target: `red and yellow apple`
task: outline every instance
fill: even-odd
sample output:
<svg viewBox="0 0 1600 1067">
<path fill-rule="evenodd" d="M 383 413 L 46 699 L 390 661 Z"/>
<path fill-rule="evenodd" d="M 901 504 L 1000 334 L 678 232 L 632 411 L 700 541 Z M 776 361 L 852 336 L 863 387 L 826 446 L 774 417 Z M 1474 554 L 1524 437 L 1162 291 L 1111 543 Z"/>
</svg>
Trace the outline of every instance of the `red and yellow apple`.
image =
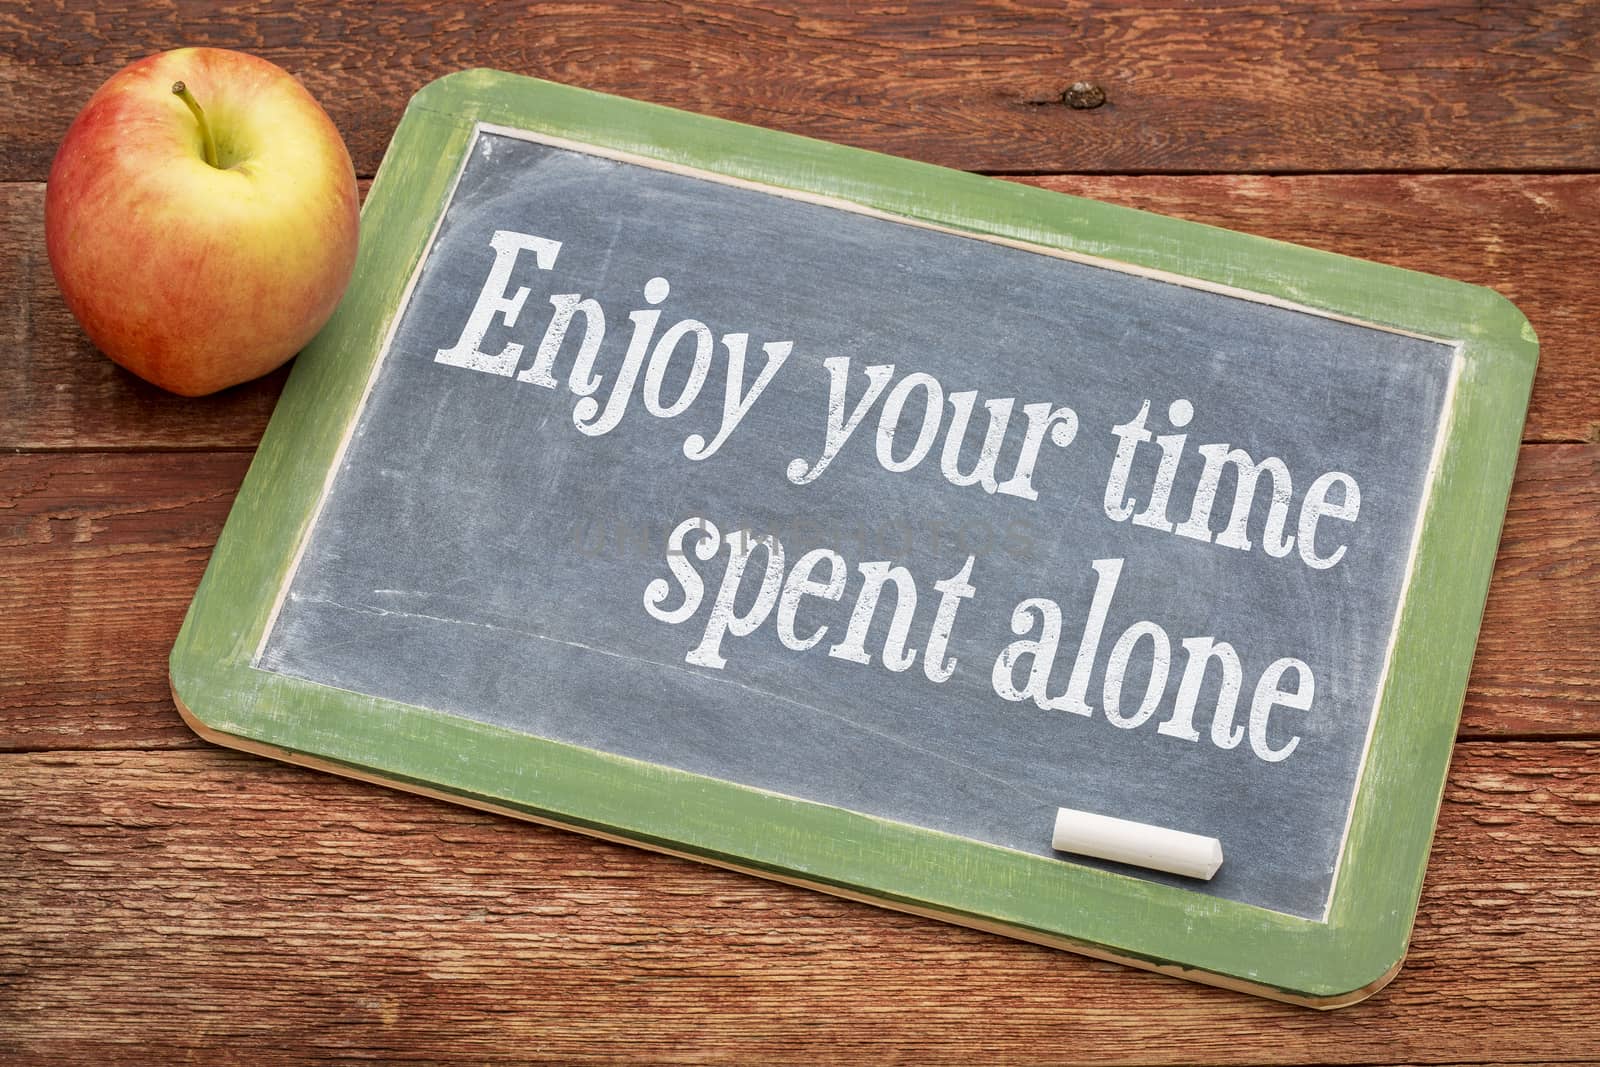
<svg viewBox="0 0 1600 1067">
<path fill-rule="evenodd" d="M 226 50 L 187 47 L 131 63 L 101 86 L 72 124 L 54 160 L 47 187 L 45 217 L 48 257 L 67 305 L 96 346 L 124 368 L 170 391 L 191 396 L 206 394 L 269 372 L 297 353 L 330 317 L 350 279 L 358 241 L 358 198 L 353 166 L 340 134 L 322 108 L 292 75 L 264 59 Z"/>
</svg>

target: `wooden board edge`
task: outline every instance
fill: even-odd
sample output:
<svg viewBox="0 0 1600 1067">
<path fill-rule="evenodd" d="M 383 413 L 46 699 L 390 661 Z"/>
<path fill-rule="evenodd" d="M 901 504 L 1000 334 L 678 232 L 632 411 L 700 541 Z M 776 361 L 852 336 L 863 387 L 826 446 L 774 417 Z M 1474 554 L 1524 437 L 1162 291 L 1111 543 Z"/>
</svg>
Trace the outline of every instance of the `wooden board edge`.
<svg viewBox="0 0 1600 1067">
<path fill-rule="evenodd" d="M 370 770 L 221 731 L 206 724 L 183 700 L 169 671 L 168 682 L 174 704 L 184 723 L 201 739 L 218 746 L 433 799 L 723 869 L 925 918 L 952 924 L 1147 971 L 1301 1007 L 1325 1011 L 1356 1005 L 1386 987 L 1404 966 L 1405 954 L 1374 981 L 1348 992 L 1325 996 L 1301 996 L 1273 987 L 1206 971 L 1124 955 L 1092 945 L 1024 928 L 865 893 L 824 882 L 784 874 L 613 833 L 403 779 L 387 777 Z"/>
</svg>

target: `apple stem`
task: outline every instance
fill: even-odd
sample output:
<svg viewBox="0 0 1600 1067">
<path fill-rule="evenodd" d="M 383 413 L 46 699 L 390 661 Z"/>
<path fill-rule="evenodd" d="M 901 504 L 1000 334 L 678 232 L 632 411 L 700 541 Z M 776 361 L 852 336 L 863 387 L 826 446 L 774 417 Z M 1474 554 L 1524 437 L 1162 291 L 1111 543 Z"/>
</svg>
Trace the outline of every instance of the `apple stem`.
<svg viewBox="0 0 1600 1067">
<path fill-rule="evenodd" d="M 218 158 L 215 144 L 202 110 L 191 92 L 182 80 L 173 83 L 171 91 L 181 99 L 193 114 L 200 130 L 205 161 L 214 168 L 219 168 Z"/>
</svg>

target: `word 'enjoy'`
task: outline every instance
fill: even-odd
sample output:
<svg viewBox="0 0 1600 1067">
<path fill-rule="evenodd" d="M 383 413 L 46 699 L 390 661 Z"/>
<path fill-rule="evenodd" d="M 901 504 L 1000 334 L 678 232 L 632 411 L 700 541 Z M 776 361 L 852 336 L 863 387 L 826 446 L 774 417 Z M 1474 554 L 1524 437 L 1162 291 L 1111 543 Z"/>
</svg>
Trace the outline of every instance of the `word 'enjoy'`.
<svg viewBox="0 0 1600 1067">
<path fill-rule="evenodd" d="M 594 396 L 604 382 L 594 366 L 607 329 L 605 312 L 597 302 L 575 293 L 551 295 L 553 311 L 532 364 L 518 372 L 525 345 L 508 340 L 496 354 L 482 351 L 484 339 L 498 317 L 508 329 L 516 326 L 531 291 L 524 285 L 507 294 L 519 254 L 529 250 L 540 270 L 553 270 L 562 245 L 558 240 L 498 229 L 489 241 L 496 255 L 476 302 L 454 346 L 437 351 L 435 362 L 506 377 L 554 390 L 559 385 L 552 371 L 576 316 L 583 317 L 583 334 L 568 375 L 568 389 L 580 398 L 573 409 L 573 424 L 584 435 L 601 436 L 616 428 L 626 412 L 648 352 L 642 398 L 646 411 L 657 418 L 676 418 L 692 406 L 706 383 L 714 352 L 713 332 L 700 320 L 682 319 L 651 344 L 662 312 L 653 309 L 667 298 L 671 287 L 664 277 L 651 278 L 643 292 L 648 307 L 629 313 L 633 333 L 603 409 Z M 703 460 L 718 452 L 792 353 L 792 341 L 773 341 L 761 346 L 767 360 L 746 393 L 743 378 L 750 335 L 736 331 L 720 338 L 727 355 L 724 401 L 720 427 L 709 441 L 700 433 L 687 437 L 682 448 L 687 459 Z M 679 395 L 669 401 L 662 395 L 668 367 L 680 343 L 693 339 L 693 361 Z"/>
</svg>

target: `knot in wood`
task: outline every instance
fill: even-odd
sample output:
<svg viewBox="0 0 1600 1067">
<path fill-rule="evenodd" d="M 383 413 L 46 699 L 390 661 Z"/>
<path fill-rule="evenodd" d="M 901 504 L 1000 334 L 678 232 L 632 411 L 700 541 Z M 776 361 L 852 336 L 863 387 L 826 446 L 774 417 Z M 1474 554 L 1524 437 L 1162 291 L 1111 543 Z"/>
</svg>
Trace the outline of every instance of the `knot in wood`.
<svg viewBox="0 0 1600 1067">
<path fill-rule="evenodd" d="M 1068 107 L 1081 110 L 1098 108 L 1106 102 L 1107 97 L 1103 88 L 1092 82 L 1079 81 L 1074 83 L 1064 92 L 1062 99 Z"/>
</svg>

